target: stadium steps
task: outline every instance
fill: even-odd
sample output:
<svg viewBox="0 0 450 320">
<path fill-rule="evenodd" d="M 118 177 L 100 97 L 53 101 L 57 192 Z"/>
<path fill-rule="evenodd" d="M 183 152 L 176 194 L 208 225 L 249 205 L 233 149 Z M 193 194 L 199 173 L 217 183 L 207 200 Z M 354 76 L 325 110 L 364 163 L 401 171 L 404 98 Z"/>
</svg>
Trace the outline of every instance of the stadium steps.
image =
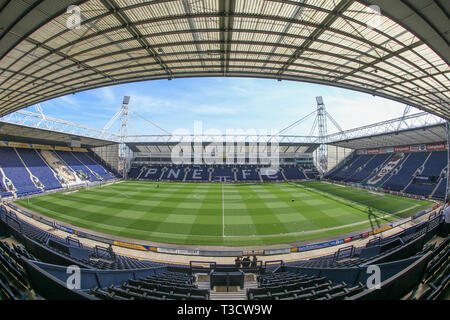
<svg viewBox="0 0 450 320">
<path fill-rule="evenodd" d="M 211 291 L 210 294 L 210 300 L 247 300 L 246 293 L 245 291 L 241 290 L 240 291 L 234 292 L 221 292 Z"/>
<path fill-rule="evenodd" d="M 233 286 L 229 287 L 229 292 L 226 292 L 226 287 L 213 288 L 215 289 L 211 291 L 210 286 L 209 276 L 205 275 L 199 277 L 197 273 L 196 278 L 201 280 L 196 282 L 193 284 L 197 285 L 198 289 L 210 290 L 210 300 L 238 300 L 236 301 L 243 300 L 247 300 L 247 289 L 256 288 L 259 286 L 256 280 L 256 276 L 247 274 L 244 283 L 244 287 L 245 288 L 241 289 L 237 286 Z"/>
<path fill-rule="evenodd" d="M 70 154 L 78 161 L 90 172 L 93 177 L 97 178 L 93 170 L 90 169 L 92 168 L 87 167 L 89 166 L 85 164 L 80 158 L 75 155 L 76 154 L 70 151 Z"/>
<path fill-rule="evenodd" d="M 162 167 L 164 168 L 161 168 L 161 174 L 158 179 L 158 181 L 161 181 L 165 172 L 164 169 L 166 169 L 166 167 Z"/>
<path fill-rule="evenodd" d="M 288 181 L 288 179 L 287 179 L 283 170 L 280 170 L 282 176 L 285 181 Z"/>
<path fill-rule="evenodd" d="M 393 158 L 395 154 L 390 155 L 392 156 L 387 157 L 387 159 L 381 164 L 374 169 L 372 171 L 368 177 L 361 182 L 367 182 L 369 181 L 379 173 L 387 164 Z"/>
<path fill-rule="evenodd" d="M 39 181 L 40 181 L 37 177 L 33 175 L 29 168 L 28 168 L 26 164 L 19 153 L 16 148 L 13 148 L 13 149 L 17 156 L 20 161 L 27 172 L 28 172 L 30 180 L 35 187 L 36 189 L 40 189 L 42 193 L 44 190 L 44 188 L 43 187 L 39 187 L 34 183 L 33 178 L 35 178 Z"/>
<path fill-rule="evenodd" d="M 442 171 L 441 170 L 440 179 L 436 185 L 436 186 L 432 192 L 430 196 L 431 198 L 434 197 L 435 194 L 438 189 L 443 181 L 445 180 L 446 175 L 445 175 L 447 167 L 444 167 Z"/>
<path fill-rule="evenodd" d="M 256 281 L 245 281 L 244 284 L 244 289 L 240 289 L 239 287 L 233 287 L 234 289 L 238 291 L 230 292 L 220 292 L 213 290 L 210 293 L 210 300 L 247 300 L 247 289 L 251 289 L 259 287 Z"/>
<path fill-rule="evenodd" d="M 344 180 L 347 181 L 349 181 L 351 178 L 359 173 L 364 170 L 364 168 L 370 164 L 377 156 L 375 153 L 369 160 L 368 160 L 359 167 L 354 170 L 353 174 L 352 174 Z"/>
</svg>

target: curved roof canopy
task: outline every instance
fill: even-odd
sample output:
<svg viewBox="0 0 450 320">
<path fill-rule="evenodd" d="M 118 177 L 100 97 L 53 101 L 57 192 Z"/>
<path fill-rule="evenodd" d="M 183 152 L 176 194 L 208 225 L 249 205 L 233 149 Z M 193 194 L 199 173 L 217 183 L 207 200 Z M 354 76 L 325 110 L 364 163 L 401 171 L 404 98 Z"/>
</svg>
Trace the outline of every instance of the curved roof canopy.
<svg viewBox="0 0 450 320">
<path fill-rule="evenodd" d="M 450 119 L 449 16 L 449 2 L 445 0 L 372 0 L 89 0 L 79 1 L 57 0 L 0 0 L 0 116 L 49 99 L 89 89 L 116 84 L 145 80 L 211 76 L 255 77 L 326 84 L 360 91 L 392 99 Z M 72 4 L 80 6 L 81 24 L 79 28 L 68 28 L 68 23 L 73 26 L 75 10 L 67 14 L 67 7 Z M 383 15 L 377 16 L 371 5 L 378 5 Z"/>
</svg>

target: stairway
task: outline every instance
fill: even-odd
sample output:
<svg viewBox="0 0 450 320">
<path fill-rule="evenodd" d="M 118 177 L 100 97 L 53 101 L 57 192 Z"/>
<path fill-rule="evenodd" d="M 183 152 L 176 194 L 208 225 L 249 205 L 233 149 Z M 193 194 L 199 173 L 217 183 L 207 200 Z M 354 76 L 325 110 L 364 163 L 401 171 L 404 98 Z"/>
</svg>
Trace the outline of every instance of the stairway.
<svg viewBox="0 0 450 320">
<path fill-rule="evenodd" d="M 288 179 L 287 179 L 283 170 L 282 171 L 280 167 L 280 171 L 282 176 L 284 180 L 284 181 L 288 181 Z"/>
<path fill-rule="evenodd" d="M 241 289 L 237 286 L 229 287 L 229 292 L 226 292 L 226 287 L 214 288 L 214 290 L 210 290 L 210 288 L 209 276 L 202 277 L 195 283 L 199 289 L 207 289 L 211 291 L 210 292 L 210 300 L 247 300 L 247 289 L 252 288 L 257 288 L 258 286 L 255 275 L 251 274 L 246 274 L 244 283 L 244 287 L 245 288 Z"/>
</svg>

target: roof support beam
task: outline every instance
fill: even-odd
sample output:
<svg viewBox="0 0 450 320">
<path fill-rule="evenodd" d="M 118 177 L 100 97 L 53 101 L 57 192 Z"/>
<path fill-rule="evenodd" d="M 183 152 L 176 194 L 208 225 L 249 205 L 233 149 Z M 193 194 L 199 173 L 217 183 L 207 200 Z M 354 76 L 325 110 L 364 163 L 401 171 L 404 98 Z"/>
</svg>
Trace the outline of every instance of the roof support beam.
<svg viewBox="0 0 450 320">
<path fill-rule="evenodd" d="M 150 44 L 144 36 L 141 33 L 138 29 L 129 19 L 125 13 L 119 12 L 120 8 L 116 4 L 114 0 L 100 0 L 102 3 L 113 15 L 122 25 L 126 26 L 127 31 L 141 44 L 142 48 L 146 50 L 151 57 L 155 59 L 155 60 L 168 75 L 170 80 L 173 76 L 173 75 L 169 67 L 166 65 L 157 52 Z"/>
<path fill-rule="evenodd" d="M 222 72 L 225 77 L 228 72 L 231 47 L 231 42 L 233 30 L 233 23 L 234 19 L 233 16 L 235 8 L 236 0 L 220 0 L 219 5 L 219 10 L 221 13 L 220 23 L 221 35 L 220 37 L 221 41 L 221 53 L 223 62 L 222 65 Z"/>
<path fill-rule="evenodd" d="M 360 64 L 362 62 L 348 56 L 342 56 L 328 52 L 317 50 L 309 49 L 309 51 L 322 55 L 326 55 L 333 56 L 337 58 L 342 58 L 352 62 Z M 142 48 L 138 47 L 128 50 L 130 51 L 122 50 L 118 51 L 109 53 L 102 56 L 97 56 L 83 61 L 84 64 L 89 64 L 96 59 L 100 59 L 104 57 L 112 56 L 118 53 L 129 52 L 139 50 Z M 258 46 L 265 45 L 269 46 L 273 46 L 276 44 L 269 43 L 265 43 L 250 41 L 234 41 L 229 43 L 242 44 L 248 44 Z M 181 43 L 162 43 L 157 45 L 162 48 L 167 47 L 178 45 L 188 45 L 193 43 L 191 42 L 185 42 Z M 389 70 L 382 70 L 385 72 L 395 78 L 399 78 L 403 81 L 414 80 L 414 78 L 408 79 L 402 77 Z M 66 75 L 52 79 L 63 85 L 65 81 L 59 81 L 63 78 L 68 76 Z M 295 46 L 283 44 L 278 44 L 279 47 L 291 48 L 295 48 Z M 203 41 L 201 42 L 206 44 L 210 43 L 219 43 L 216 41 Z M 83 78 L 81 77 L 70 78 L 72 79 L 66 80 L 71 82 L 79 78 Z M 409 87 L 405 87 L 405 93 L 411 90 Z M 385 82 L 390 84 L 391 80 L 389 79 L 384 79 Z M 379 88 L 373 87 L 371 93 L 374 94 L 374 90 Z M 368 85 L 367 81 L 361 84 L 364 85 Z M 356 51 L 356 53 L 360 54 L 360 51 Z M 340 71 L 335 71 L 336 74 Z"/>
<path fill-rule="evenodd" d="M 289 67 L 292 63 L 303 55 L 309 48 L 314 42 L 316 40 L 329 28 L 330 28 L 333 23 L 349 8 L 354 1 L 352 0 L 342 0 L 334 9 L 324 20 L 313 32 L 310 36 L 309 39 L 304 42 L 301 47 L 297 49 L 289 60 L 282 67 L 278 73 L 278 76 L 281 76 Z"/>
</svg>

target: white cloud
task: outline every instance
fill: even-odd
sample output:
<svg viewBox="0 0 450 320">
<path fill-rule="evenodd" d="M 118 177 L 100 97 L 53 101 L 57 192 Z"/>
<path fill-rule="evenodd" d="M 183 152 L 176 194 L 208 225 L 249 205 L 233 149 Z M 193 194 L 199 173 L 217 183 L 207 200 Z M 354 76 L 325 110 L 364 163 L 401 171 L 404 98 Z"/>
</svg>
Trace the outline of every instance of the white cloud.
<svg viewBox="0 0 450 320">
<path fill-rule="evenodd" d="M 117 104 L 121 102 L 116 96 L 114 92 L 113 87 L 102 87 L 104 88 L 100 88 L 97 92 L 97 90 L 94 91 L 97 96 L 101 98 L 104 102 L 109 103 L 117 103 Z"/>
</svg>

